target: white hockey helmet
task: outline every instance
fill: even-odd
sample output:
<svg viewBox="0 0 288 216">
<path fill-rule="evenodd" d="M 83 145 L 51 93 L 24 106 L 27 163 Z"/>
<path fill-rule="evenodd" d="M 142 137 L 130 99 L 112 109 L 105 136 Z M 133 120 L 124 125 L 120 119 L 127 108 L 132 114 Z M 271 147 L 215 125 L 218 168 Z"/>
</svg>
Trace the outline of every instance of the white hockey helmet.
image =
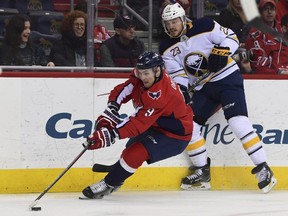
<svg viewBox="0 0 288 216">
<path fill-rule="evenodd" d="M 167 29 L 165 25 L 165 21 L 168 21 L 180 17 L 183 25 L 183 29 L 180 35 L 178 36 L 180 37 L 185 29 L 186 29 L 186 16 L 185 11 L 182 6 L 178 3 L 173 3 L 175 4 L 169 4 L 163 9 L 162 14 L 162 24 L 167 35 L 168 34 L 171 38 L 171 36 L 167 30 Z"/>
<path fill-rule="evenodd" d="M 169 4 L 163 9 L 162 16 L 162 20 L 166 21 L 174 19 L 178 17 L 185 17 L 185 11 L 182 6 L 178 3 L 173 3 L 175 4 Z"/>
</svg>

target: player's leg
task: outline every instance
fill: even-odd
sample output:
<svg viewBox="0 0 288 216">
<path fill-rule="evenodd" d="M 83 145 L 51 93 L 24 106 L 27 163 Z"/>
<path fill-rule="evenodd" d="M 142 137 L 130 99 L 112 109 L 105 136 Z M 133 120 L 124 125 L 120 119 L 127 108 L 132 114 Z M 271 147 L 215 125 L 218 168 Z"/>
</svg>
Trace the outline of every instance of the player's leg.
<svg viewBox="0 0 288 216">
<path fill-rule="evenodd" d="M 87 198 L 94 199 L 100 199 L 104 196 L 110 194 L 122 185 L 125 180 L 135 173 L 135 172 L 142 164 L 145 161 L 150 164 L 179 154 L 183 152 L 188 144 L 189 141 L 179 140 L 168 137 L 163 134 L 153 130 L 149 130 L 145 137 L 139 136 L 140 140 L 134 139 L 135 143 L 129 145 L 122 153 L 121 158 L 113 167 L 111 171 L 106 175 L 104 179 L 99 182 L 87 187 L 82 191 L 83 195 Z"/>
<path fill-rule="evenodd" d="M 228 77 L 226 82 L 230 84 L 229 88 L 226 84 L 222 96 L 222 101 L 221 102 L 225 117 L 228 121 L 229 126 L 232 131 L 241 142 L 244 149 L 256 167 L 252 170 L 252 174 L 256 174 L 258 181 L 258 187 L 265 193 L 269 192 L 273 188 L 276 183 L 276 180 L 273 175 L 272 171 L 266 162 L 266 155 L 263 146 L 263 144 L 254 129 L 248 118 L 246 102 L 243 85 L 243 80 L 240 74 L 236 72 Z"/>
<path fill-rule="evenodd" d="M 214 114 L 218 107 L 218 102 L 210 100 L 207 96 L 212 89 L 208 87 L 204 86 L 201 91 L 197 92 L 193 95 L 193 106 L 194 116 L 193 127 L 192 138 L 187 147 L 186 150 L 191 161 L 193 165 L 189 168 L 190 174 L 182 179 L 181 185 L 181 189 L 185 190 L 189 190 L 210 189 L 210 158 L 207 157 L 206 145 L 204 137 L 201 134 L 201 128 L 206 122 L 209 117 Z"/>
<path fill-rule="evenodd" d="M 181 189 L 186 190 L 209 189 L 210 189 L 210 158 L 207 157 L 207 153 L 206 149 L 205 140 L 203 136 L 201 134 L 201 126 L 197 123 L 194 120 L 193 124 L 193 128 L 192 139 L 189 143 L 186 149 L 188 155 L 193 165 L 189 168 L 190 174 L 183 178 L 181 184 Z"/>
<path fill-rule="evenodd" d="M 100 199 L 109 194 L 116 191 L 120 188 L 123 183 L 125 179 L 132 175 L 141 164 L 148 158 L 147 151 L 144 147 L 140 142 L 142 140 L 151 132 L 149 128 L 147 131 L 135 137 L 129 139 L 127 143 L 126 142 L 126 147 L 123 151 L 119 161 L 114 164 L 106 177 L 100 181 L 87 187 L 82 191 L 84 198 L 95 199 Z M 135 156 L 136 160 L 133 160 Z M 128 162 L 131 160 L 133 162 Z M 108 183 L 106 182 L 108 178 Z"/>
<path fill-rule="evenodd" d="M 267 163 L 266 155 L 264 150 L 263 145 L 259 137 L 254 130 L 247 116 L 236 116 L 229 119 L 228 121 L 230 129 L 233 131 L 237 138 L 239 138 L 245 151 L 252 161 L 256 167 L 252 170 L 252 174 L 256 174 L 258 181 L 258 186 L 264 193 L 268 193 L 275 185 L 277 181 L 274 176 L 273 172 L 270 168 Z"/>
<path fill-rule="evenodd" d="M 123 151 L 120 160 L 115 164 L 110 172 L 101 181 L 91 185 L 85 188 L 82 192 L 85 197 L 91 199 L 100 199 L 109 194 L 118 190 L 125 180 L 126 179 L 135 173 L 136 170 L 141 166 L 143 162 L 148 160 L 149 156 L 148 152 L 145 147 L 142 143 L 137 142 L 131 145 Z"/>
</svg>

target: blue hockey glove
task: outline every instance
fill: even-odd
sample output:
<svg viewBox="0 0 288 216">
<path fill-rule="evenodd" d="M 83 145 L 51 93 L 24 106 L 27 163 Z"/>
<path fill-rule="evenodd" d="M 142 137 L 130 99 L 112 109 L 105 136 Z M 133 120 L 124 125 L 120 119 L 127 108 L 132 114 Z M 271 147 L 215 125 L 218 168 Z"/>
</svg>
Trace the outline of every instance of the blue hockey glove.
<svg viewBox="0 0 288 216">
<path fill-rule="evenodd" d="M 230 53 L 230 48 L 228 47 L 219 47 L 215 46 L 212 50 L 210 55 L 208 59 L 208 68 L 210 72 L 216 72 L 220 70 L 226 66 L 228 62 L 228 58 Z"/>
</svg>

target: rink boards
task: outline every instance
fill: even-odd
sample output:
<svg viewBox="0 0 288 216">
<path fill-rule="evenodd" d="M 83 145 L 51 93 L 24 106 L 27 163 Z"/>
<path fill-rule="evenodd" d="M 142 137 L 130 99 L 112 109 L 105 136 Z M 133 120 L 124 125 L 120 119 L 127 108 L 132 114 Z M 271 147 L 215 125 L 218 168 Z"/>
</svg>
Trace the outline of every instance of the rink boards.
<svg viewBox="0 0 288 216">
<path fill-rule="evenodd" d="M 117 84 L 126 79 L 108 78 L 10 78 L 0 77 L 0 120 L 0 179 L 0 193 L 22 193 L 41 192 L 56 179 L 59 175 L 82 150 L 81 144 L 92 131 L 94 126 L 94 119 L 106 108 L 107 95 L 101 96 L 99 95 L 107 93 Z M 288 189 L 288 126 L 287 119 L 288 113 L 287 106 L 288 80 L 250 80 L 245 80 L 246 95 L 250 119 L 255 129 L 262 139 L 267 155 L 269 164 L 273 169 L 278 180 L 277 189 Z M 213 189 L 257 189 L 256 177 L 250 174 L 253 165 L 243 149 L 240 143 L 231 132 L 220 109 L 207 123 L 202 132 L 207 140 L 208 154 L 212 160 L 211 170 L 212 180 L 211 184 Z M 124 184 L 121 190 L 178 190 L 181 178 L 188 173 L 189 160 L 184 152 L 183 154 L 149 166 L 145 164 L 130 178 Z M 86 152 L 56 185 L 50 190 L 57 192 L 80 191 L 87 185 L 103 178 L 104 174 L 92 173 L 91 166 L 95 163 L 111 164 L 117 161 L 125 145 L 126 140 L 121 140 L 109 148 Z M 133 109 L 130 103 L 121 108 L 121 113 L 133 114 Z"/>
</svg>

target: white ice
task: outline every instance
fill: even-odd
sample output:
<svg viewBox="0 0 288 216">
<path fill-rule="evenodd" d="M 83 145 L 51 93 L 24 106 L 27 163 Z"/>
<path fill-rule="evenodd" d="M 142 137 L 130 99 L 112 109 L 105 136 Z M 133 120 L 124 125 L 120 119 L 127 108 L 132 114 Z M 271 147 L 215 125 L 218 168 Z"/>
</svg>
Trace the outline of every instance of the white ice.
<svg viewBox="0 0 288 216">
<path fill-rule="evenodd" d="M 43 209 L 40 211 L 29 211 L 29 205 L 41 194 L 0 195 L 0 206 L 1 216 L 123 216 L 189 216 L 260 216 L 264 215 L 279 216 L 288 216 L 288 191 L 272 191 L 268 194 L 263 194 L 259 191 L 199 191 L 174 191 L 152 192 L 126 192 L 121 190 L 101 200 L 78 200 L 79 193 L 47 193 L 40 199 L 37 205 Z"/>
</svg>

